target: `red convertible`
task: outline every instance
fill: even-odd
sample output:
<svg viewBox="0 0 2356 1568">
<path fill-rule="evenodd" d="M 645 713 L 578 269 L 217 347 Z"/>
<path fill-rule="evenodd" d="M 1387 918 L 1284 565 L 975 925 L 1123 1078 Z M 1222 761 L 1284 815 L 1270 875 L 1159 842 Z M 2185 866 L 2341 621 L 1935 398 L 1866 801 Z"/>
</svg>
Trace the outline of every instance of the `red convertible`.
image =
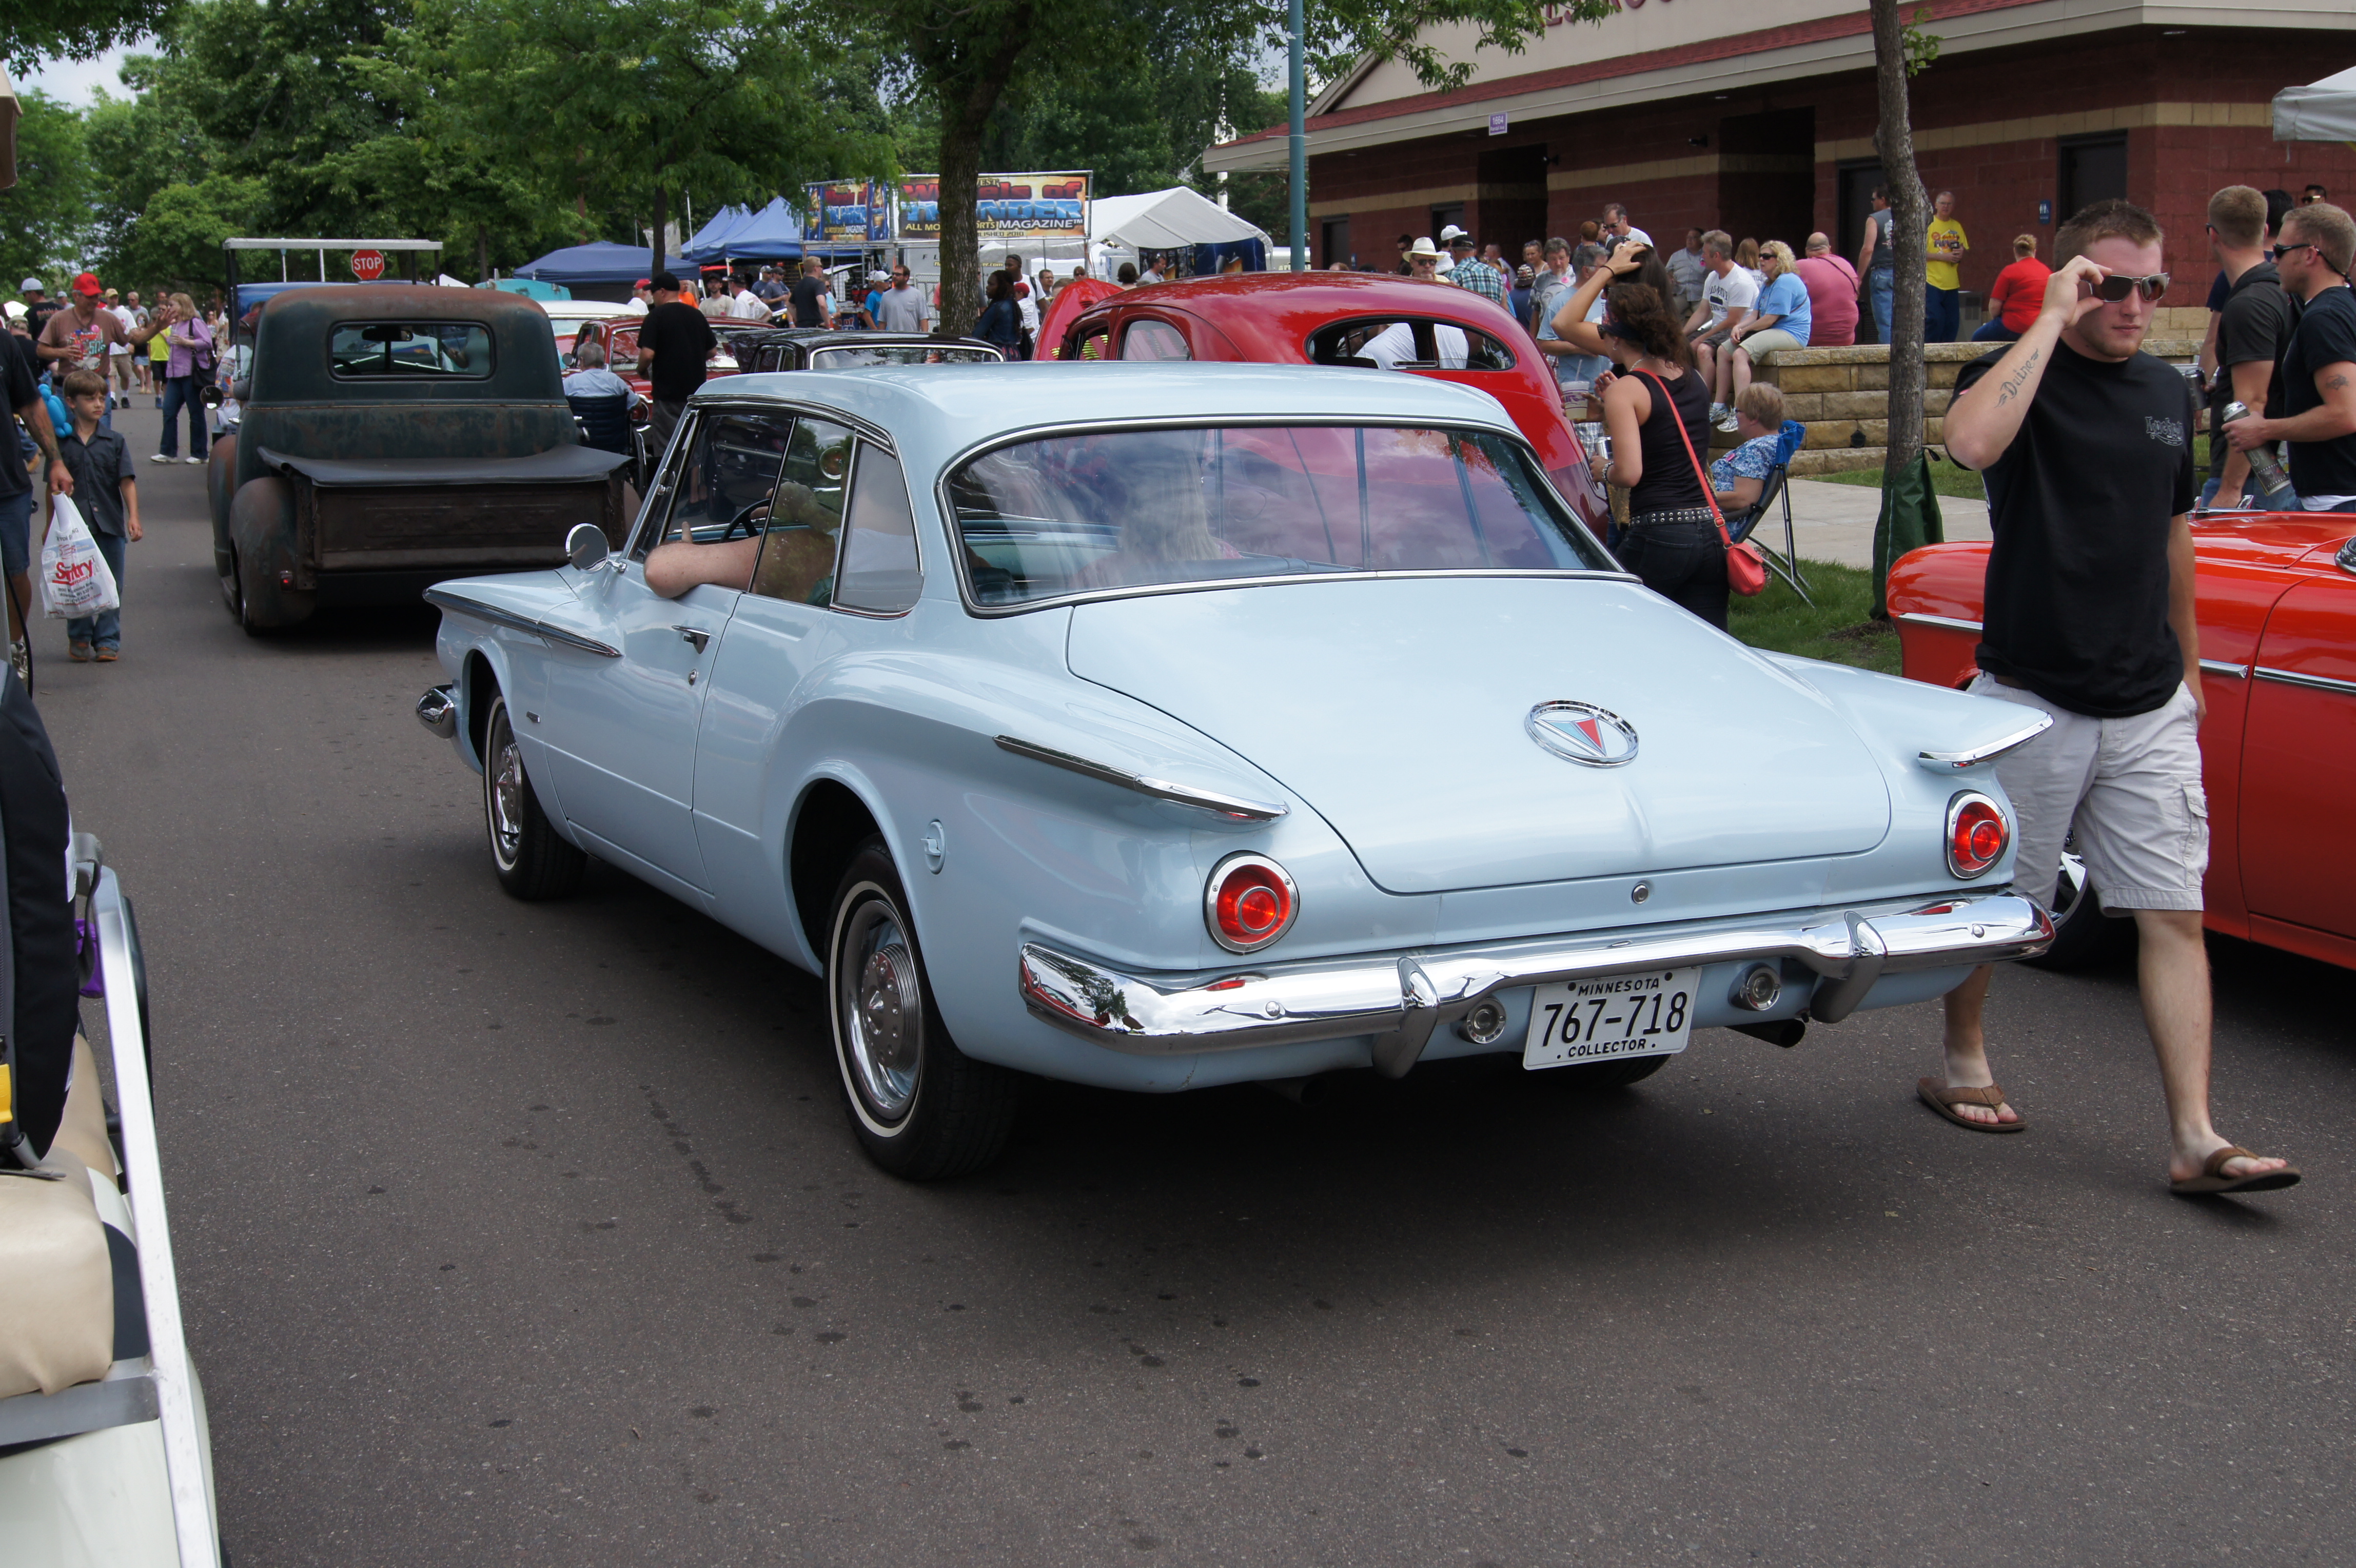
<svg viewBox="0 0 2356 1568">
<path fill-rule="evenodd" d="M 2335 514 L 2233 512 L 2194 515 L 2201 662 L 2208 707 L 2201 739 L 2212 848 L 2205 886 L 2206 924 L 2212 930 L 2356 969 L 2356 904 L 2348 895 L 2356 863 L 2333 829 L 2343 808 L 2347 766 L 2356 758 L 2356 521 Z M 1955 687 L 1975 677 L 1988 544 L 1940 544 L 1909 553 L 1892 569 L 1887 598 L 1901 636 L 1907 677 Z M 2132 929 L 2131 921 L 2102 919 L 2083 894 L 2083 870 L 2072 859 L 2065 865 L 2054 945 L 2044 961 L 2060 968 L 2091 961 Z"/>
<path fill-rule="evenodd" d="M 1589 471 L 1583 451 L 1567 422 L 1552 370 L 1526 330 L 1499 306 L 1467 291 L 1389 274 L 1315 272 L 1223 274 L 1123 291 L 1091 305 L 1071 323 L 1055 351 L 1060 359 L 1236 361 L 1402 371 L 1487 392 L 1529 441 L 1558 489 L 1601 538 L 1608 514 L 1606 497 Z"/>
</svg>

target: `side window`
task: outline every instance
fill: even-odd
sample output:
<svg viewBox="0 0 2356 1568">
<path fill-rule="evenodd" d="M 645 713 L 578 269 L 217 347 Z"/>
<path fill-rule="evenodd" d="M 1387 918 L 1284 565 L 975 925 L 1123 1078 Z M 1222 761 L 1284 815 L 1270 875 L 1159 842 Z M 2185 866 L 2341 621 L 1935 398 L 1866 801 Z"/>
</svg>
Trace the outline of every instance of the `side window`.
<svg viewBox="0 0 2356 1568">
<path fill-rule="evenodd" d="M 775 498 L 766 516 L 763 545 L 750 591 L 766 596 L 823 607 L 831 600 L 836 554 L 853 441 L 848 428 L 807 416 L 794 423 Z"/>
<path fill-rule="evenodd" d="M 861 444 L 845 523 L 841 564 L 832 600 L 836 607 L 878 615 L 899 615 L 915 607 L 922 584 L 913 513 L 901 465 L 893 454 L 875 446 Z"/>
<path fill-rule="evenodd" d="M 673 496 L 685 467 L 687 456 L 698 435 L 699 413 L 691 410 L 682 416 L 681 427 L 669 450 L 669 460 L 662 465 L 643 505 L 639 530 L 630 553 L 631 558 L 641 562 L 663 536 Z"/>
<path fill-rule="evenodd" d="M 1141 319 L 1131 324 L 1123 335 L 1120 354 L 1121 360 L 1160 361 L 1191 360 L 1191 352 L 1182 332 L 1167 323 L 1151 319 Z"/>
<path fill-rule="evenodd" d="M 757 535 L 766 520 L 796 423 L 789 415 L 725 411 L 705 412 L 692 433 L 672 478 L 668 515 L 660 531 L 651 535 L 654 544 L 686 540 L 698 543 L 715 543 L 740 534 Z"/>
<path fill-rule="evenodd" d="M 1099 324 L 1068 337 L 1059 355 L 1062 359 L 1096 360 L 1106 358 L 1107 327 Z"/>
<path fill-rule="evenodd" d="M 1411 320 L 1341 323 L 1322 328 L 1310 338 L 1309 349 L 1312 363 L 1366 368 L 1509 371 L 1517 363 L 1511 349 L 1486 332 L 1449 322 Z"/>
</svg>

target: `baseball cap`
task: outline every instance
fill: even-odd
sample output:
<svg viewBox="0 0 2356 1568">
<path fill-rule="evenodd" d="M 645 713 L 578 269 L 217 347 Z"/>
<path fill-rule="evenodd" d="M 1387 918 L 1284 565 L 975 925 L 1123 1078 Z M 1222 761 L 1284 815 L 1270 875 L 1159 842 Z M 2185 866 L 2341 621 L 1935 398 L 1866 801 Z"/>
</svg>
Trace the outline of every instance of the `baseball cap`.
<svg viewBox="0 0 2356 1568">
<path fill-rule="evenodd" d="M 1470 250 L 1474 248 L 1474 242 L 1468 234 L 1461 231 L 1452 231 L 1445 242 L 1450 248 L 1462 248 Z"/>
<path fill-rule="evenodd" d="M 1466 231 L 1459 226 L 1451 224 L 1443 228 L 1440 236 L 1441 245 L 1451 244 L 1455 240 L 1466 237 Z"/>
<path fill-rule="evenodd" d="M 93 297 L 100 295 L 102 291 L 101 284 L 95 274 L 85 272 L 76 275 L 71 285 L 73 293 Z"/>
<path fill-rule="evenodd" d="M 46 292 L 46 285 L 40 278 L 28 276 L 19 284 L 19 292 Z"/>
<path fill-rule="evenodd" d="M 20 301 L 10 300 L 5 302 L 4 306 L 5 314 L 9 319 L 21 319 L 28 314 L 27 306 Z"/>
</svg>

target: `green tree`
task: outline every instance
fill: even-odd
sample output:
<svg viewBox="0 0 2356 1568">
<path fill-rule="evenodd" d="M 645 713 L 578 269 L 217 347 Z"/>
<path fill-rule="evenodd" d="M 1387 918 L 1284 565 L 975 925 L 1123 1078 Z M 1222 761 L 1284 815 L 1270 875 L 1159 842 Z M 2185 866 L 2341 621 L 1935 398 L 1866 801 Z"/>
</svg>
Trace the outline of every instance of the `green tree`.
<svg viewBox="0 0 2356 1568">
<path fill-rule="evenodd" d="M 894 172 L 891 143 L 873 114 L 842 116 L 826 91 L 826 70 L 843 65 L 846 52 L 792 0 L 420 0 L 420 33 L 434 32 L 432 59 L 433 91 L 476 145 L 531 173 L 545 190 L 573 198 L 579 211 L 612 208 L 650 215 L 659 234 L 674 192 L 690 187 L 710 203 L 765 203 L 784 188 L 823 176 L 888 176 Z"/>
<path fill-rule="evenodd" d="M 980 306 L 980 259 L 972 203 L 948 198 L 974 187 L 992 119 L 1002 102 L 1026 105 L 1062 72 L 1151 51 L 1157 59 L 1190 58 L 1239 66 L 1284 40 L 1287 9 L 1282 0 L 1195 0 L 1183 7 L 1150 8 L 1107 0 L 829 0 L 845 27 L 861 29 L 903 66 L 911 89 L 929 101 L 938 133 L 943 317 L 971 320 Z M 1613 0 L 1321 0 L 1310 9 L 1303 46 L 1320 76 L 1332 76 L 1366 52 L 1403 60 L 1430 87 L 1458 86 L 1470 77 L 1470 61 L 1445 59 L 1423 35 L 1434 23 L 1472 23 L 1481 45 L 1516 53 L 1547 27 L 1547 13 L 1569 10 L 1579 20 L 1601 19 L 1615 8 Z"/>
<path fill-rule="evenodd" d="M 37 90 L 22 93 L 22 115 L 17 127 L 17 184 L 0 193 L 0 272 L 6 286 L 29 274 L 50 279 L 53 289 L 80 267 L 91 237 L 92 183 L 85 124 L 80 113 Z"/>
<path fill-rule="evenodd" d="M 177 0 L 10 0 L 0 11 L 0 52 L 11 71 L 21 75 L 34 70 L 42 59 L 91 59 L 142 35 L 165 32 L 177 8 Z"/>
<path fill-rule="evenodd" d="M 249 234 L 268 226 L 262 221 L 269 200 L 265 183 L 257 178 L 214 173 L 193 183 L 175 183 L 156 188 L 117 244 L 109 265 L 132 286 L 178 289 L 201 296 L 209 287 L 226 285 L 226 270 L 221 242 L 233 235 Z"/>
<path fill-rule="evenodd" d="M 132 229 L 156 193 L 168 186 L 198 184 L 215 170 L 219 151 L 186 105 L 171 91 L 166 61 L 147 56 L 133 56 L 124 61 L 121 75 L 133 95 L 117 98 L 101 88 L 94 104 L 85 113 L 100 253 L 103 263 L 118 270 Z"/>
</svg>

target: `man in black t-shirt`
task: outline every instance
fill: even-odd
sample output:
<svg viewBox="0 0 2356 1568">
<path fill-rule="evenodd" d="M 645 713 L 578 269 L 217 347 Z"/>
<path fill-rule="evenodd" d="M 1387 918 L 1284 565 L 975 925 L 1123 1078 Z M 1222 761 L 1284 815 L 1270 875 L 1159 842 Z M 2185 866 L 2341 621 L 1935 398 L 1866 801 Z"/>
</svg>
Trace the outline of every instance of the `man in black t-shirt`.
<svg viewBox="0 0 2356 1568">
<path fill-rule="evenodd" d="M 2217 370 L 2208 401 L 2211 431 L 2222 430 L 2224 409 L 2238 400 L 2254 413 L 2265 413 L 2276 364 L 2288 340 L 2292 321 L 2291 305 L 2274 263 L 2265 256 L 2268 236 L 2265 197 L 2254 188 L 2237 184 L 2219 190 L 2208 203 L 2208 231 L 2226 289 L 2216 312 L 2218 323 L 2212 361 Z M 2240 506 L 2253 485 L 2250 460 L 2244 452 L 2222 440 L 2211 442 L 2211 478 L 2201 493 L 2204 504 L 2221 497 L 2225 507 Z M 2281 505 L 2286 498 L 2273 498 L 2268 504 Z"/>
<path fill-rule="evenodd" d="M 695 306 L 681 301 L 678 278 L 666 271 L 651 280 L 656 301 L 641 322 L 638 333 L 637 371 L 651 381 L 651 408 L 648 431 L 657 452 L 666 448 L 688 399 L 706 378 L 706 363 L 717 341 L 708 320 Z"/>
<path fill-rule="evenodd" d="M 2039 317 L 2012 347 L 1965 367 L 1944 425 L 1950 456 L 1986 476 L 1992 530 L 1976 693 L 2051 715 L 1993 765 L 2014 814 L 2015 890 L 2051 906 L 2064 839 L 2073 830 L 2089 875 L 2084 895 L 2137 921 L 2144 1012 L 2158 1058 L 2170 1124 L 2169 1178 L 2179 1192 L 2287 1187 L 2298 1177 L 2285 1163 L 2241 1151 L 2213 1130 L 2208 1108 L 2211 999 L 2201 908 L 2209 832 L 2197 731 L 2203 708 L 2194 606 L 2192 401 L 2181 375 L 2140 348 L 2166 288 L 2161 230 L 2146 210 L 2112 199 L 2085 208 L 2057 231 L 2054 272 Z M 1982 1019 L 1992 971 L 1984 965 L 1945 998 L 1945 1074 L 1919 1080 L 1919 1097 L 1952 1122 L 1978 1132 L 2017 1132 L 2025 1125 L 1992 1080 Z"/>
<path fill-rule="evenodd" d="M 2319 202 L 2295 209 L 2285 217 L 2276 262 L 2286 289 L 2303 303 L 2276 376 L 2266 417 L 2239 421 L 2226 428 L 2226 440 L 2243 451 L 2265 439 L 2287 443 L 2289 478 L 2305 509 L 2311 510 L 2356 510 L 2356 297 L 2348 286 L 2347 273 L 2356 254 L 2356 223 L 2339 207 Z"/>
<path fill-rule="evenodd" d="M 804 257 L 801 266 L 801 274 L 790 289 L 795 326 L 801 328 L 823 328 L 830 325 L 830 294 L 822 262 L 814 257 Z"/>
</svg>

